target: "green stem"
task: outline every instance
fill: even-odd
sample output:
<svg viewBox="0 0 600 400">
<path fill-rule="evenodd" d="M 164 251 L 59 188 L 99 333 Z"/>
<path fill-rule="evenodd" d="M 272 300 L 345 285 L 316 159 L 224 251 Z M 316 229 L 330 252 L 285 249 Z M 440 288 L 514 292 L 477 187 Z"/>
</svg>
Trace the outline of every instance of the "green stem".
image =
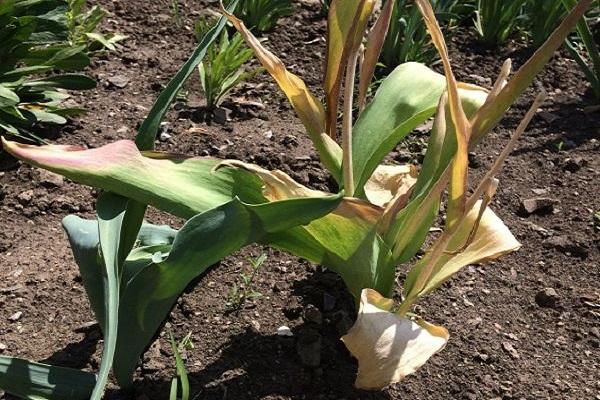
<svg viewBox="0 0 600 400">
<path fill-rule="evenodd" d="M 342 139 L 343 161 L 343 176 L 344 188 L 346 196 L 351 197 L 354 195 L 354 180 L 353 171 L 352 148 L 352 112 L 354 92 L 355 71 L 358 58 L 358 49 L 350 55 L 346 69 L 344 93 L 344 104 L 342 126 Z"/>
</svg>

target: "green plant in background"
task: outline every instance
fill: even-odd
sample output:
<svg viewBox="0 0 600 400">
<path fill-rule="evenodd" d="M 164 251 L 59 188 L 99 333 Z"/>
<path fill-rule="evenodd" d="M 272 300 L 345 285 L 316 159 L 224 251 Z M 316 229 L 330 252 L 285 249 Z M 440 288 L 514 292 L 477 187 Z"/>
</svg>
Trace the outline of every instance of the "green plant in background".
<svg viewBox="0 0 600 400">
<path fill-rule="evenodd" d="M 418 62 L 431 66 L 438 58 L 435 48 L 431 45 L 430 40 L 418 9 L 413 0 L 386 0 L 395 2 L 392 13 L 387 34 L 381 51 L 380 62 L 384 65 L 386 73 L 391 71 L 400 64 L 412 61 Z M 431 3 L 438 21 L 447 26 L 454 17 L 454 9 L 460 2 L 456 0 L 433 0 Z"/>
<path fill-rule="evenodd" d="M 170 392 L 169 400 L 189 400 L 190 396 L 189 381 L 186 368 L 181 353 L 184 349 L 194 349 L 194 345 L 191 336 L 192 332 L 189 332 L 178 344 L 176 341 L 171 331 L 169 331 L 170 344 L 175 358 L 176 366 L 176 376 L 172 378 Z M 178 396 L 179 390 L 179 385 L 181 388 L 181 396 Z"/>
<path fill-rule="evenodd" d="M 93 88 L 96 84 L 94 80 L 84 75 L 71 73 L 48 74 L 56 70 L 79 70 L 88 65 L 89 61 L 83 46 L 72 46 L 67 44 L 68 30 L 64 22 L 66 9 L 64 2 L 58 1 L 42 1 L 19 0 L 3 3 L 0 7 L 0 92 L 0 134 L 7 134 L 31 141 L 42 142 L 35 132 L 35 127 L 41 123 L 60 124 L 66 123 L 68 117 L 82 113 L 82 109 L 63 105 L 69 96 L 63 89 L 83 90 Z"/>
<path fill-rule="evenodd" d="M 254 69 L 247 72 L 244 68 L 244 64 L 252 58 L 252 52 L 245 44 L 243 39 L 239 33 L 236 33 L 230 38 L 226 30 L 224 30 L 216 41 L 209 47 L 205 58 L 198 67 L 201 84 L 205 95 L 207 108 L 211 109 L 217 107 L 223 99 L 225 95 L 240 83 L 246 80 L 260 71 L 260 69 Z M 211 20 L 205 18 L 198 21 L 195 28 L 196 37 L 200 40 L 211 29 L 212 25 Z"/>
<path fill-rule="evenodd" d="M 293 6 L 291 0 L 244 0 L 236 10 L 235 14 L 250 28 L 259 32 L 267 32 L 272 30 L 277 24 L 278 20 L 282 17 L 291 15 L 293 12 Z"/>
<path fill-rule="evenodd" d="M 523 16 L 522 12 L 524 5 L 527 0 L 478 0 L 477 7 L 475 25 L 483 43 L 492 46 L 497 46 L 505 43 L 518 25 Z M 550 0 L 549 3 L 555 2 Z"/>
<path fill-rule="evenodd" d="M 531 39 L 531 44 L 534 49 L 539 48 L 558 25 L 566 13 L 566 9 L 560 0 L 555 1 L 541 0 L 528 0 L 525 6 L 526 24 L 527 28 L 526 30 Z"/>
<path fill-rule="evenodd" d="M 240 285 L 234 283 L 228 294 L 228 298 L 226 304 L 227 311 L 236 311 L 240 309 L 248 299 L 262 297 L 262 293 L 254 289 L 253 284 L 255 277 L 268 257 L 263 253 L 257 258 L 248 257 L 248 261 L 251 265 L 251 272 L 249 273 L 241 272 L 239 276 L 242 282 Z"/>
<path fill-rule="evenodd" d="M 542 100 L 538 97 L 508 143 L 479 183 L 469 186 L 468 151 L 484 138 L 552 56 L 589 5 L 591 0 L 581 0 L 542 47 L 510 78 L 510 62 L 506 61 L 491 91 L 456 81 L 433 9 L 427 0 L 416 0 L 444 68 L 444 76 L 418 63 L 401 64 L 383 81 L 372 101 L 364 105 L 364 90 L 359 90 L 358 103 L 363 105 L 356 116 L 352 114 L 358 55 L 375 1 L 333 0 L 328 13 L 329 30 L 324 88 L 326 100 L 323 104 L 310 92 L 301 78 L 288 71 L 280 59 L 266 49 L 232 13 L 235 2 L 225 14 L 289 99 L 327 169 L 342 189 L 334 194 L 306 188 L 281 171 L 270 171 L 242 161 L 180 156 L 152 151 L 160 123 L 177 93 L 226 24 L 223 18 L 204 38 L 194 53 L 161 93 L 134 142 L 124 140 L 93 149 L 58 146 L 35 147 L 3 140 L 3 147 L 17 158 L 104 191 L 98 199 L 96 221 L 67 216 L 63 222 L 92 307 L 104 334 L 103 358 L 93 392 L 89 374 L 32 363 L 9 357 L 0 357 L 0 388 L 18 395 L 44 393 L 47 398 L 60 398 L 54 393 L 64 393 L 65 377 L 72 373 L 78 392 L 66 398 L 98 400 L 102 396 L 111 366 L 118 384 L 130 388 L 137 363 L 185 288 L 211 265 L 248 244 L 259 243 L 281 249 L 337 272 L 360 304 L 357 320 L 343 341 L 360 363 L 356 387 L 377 390 L 414 372 L 445 345 L 450 335 L 446 329 L 427 322 L 413 312 L 413 305 L 467 265 L 493 259 L 521 246 L 489 206 L 499 183 L 495 177 Z M 391 150 L 416 127 L 431 117 L 435 117 L 426 156 L 419 172 L 414 166 L 381 164 Z M 390 298 L 396 282 L 396 265 L 410 262 L 422 247 L 439 212 L 442 193 L 449 189 L 444 229 L 422 257 L 411 266 L 402 287 L 403 301 L 397 305 Z M 381 14 L 368 37 L 358 76 L 359 89 L 370 84 L 385 35 L 386 11 Z M 142 223 L 148 204 L 188 220 L 180 230 Z M 342 107 L 342 132 L 338 132 L 337 115 Z M 55 374 L 54 387 L 46 378 Z"/>
<path fill-rule="evenodd" d="M 178 0 L 171 0 L 171 10 L 173 17 L 174 20 L 177 27 L 181 27 L 183 26 L 183 22 L 181 17 L 180 8 Z"/>
<path fill-rule="evenodd" d="M 112 51 L 116 50 L 116 44 L 128 37 L 125 35 L 117 34 L 103 35 L 95 31 L 106 15 L 106 11 L 98 5 L 95 5 L 85 12 L 86 0 L 67 0 L 68 4 L 68 11 L 66 12 L 67 24 L 69 31 L 69 41 L 73 46 L 83 45 L 91 51 L 98 50 L 104 48 Z"/>
<path fill-rule="evenodd" d="M 568 38 L 566 39 L 567 48 L 572 56 L 576 61 L 584 73 L 591 86 L 595 99 L 600 102 L 600 48 L 597 41 L 596 41 L 585 17 L 577 22 L 577 36 L 575 40 Z M 596 27 L 600 26 L 600 2 L 595 2 L 599 7 L 595 7 L 593 16 L 596 20 Z M 577 5 L 576 0 L 561 0 L 564 6 L 570 10 Z"/>
</svg>

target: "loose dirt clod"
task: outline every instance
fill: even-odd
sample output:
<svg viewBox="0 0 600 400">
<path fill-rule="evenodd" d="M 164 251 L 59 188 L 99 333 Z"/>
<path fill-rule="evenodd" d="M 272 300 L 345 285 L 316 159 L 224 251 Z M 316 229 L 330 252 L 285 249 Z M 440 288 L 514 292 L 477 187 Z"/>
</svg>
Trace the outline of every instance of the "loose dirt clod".
<svg viewBox="0 0 600 400">
<path fill-rule="evenodd" d="M 528 216 L 534 214 L 542 215 L 546 215 L 550 214 L 554 211 L 554 207 L 558 200 L 546 197 L 537 197 L 535 198 L 530 198 L 522 200 L 521 204 L 520 213 L 525 216 Z"/>
<path fill-rule="evenodd" d="M 557 305 L 560 297 L 555 289 L 551 288 L 545 288 L 537 293 L 535 297 L 535 301 L 540 307 L 555 308 Z"/>
</svg>

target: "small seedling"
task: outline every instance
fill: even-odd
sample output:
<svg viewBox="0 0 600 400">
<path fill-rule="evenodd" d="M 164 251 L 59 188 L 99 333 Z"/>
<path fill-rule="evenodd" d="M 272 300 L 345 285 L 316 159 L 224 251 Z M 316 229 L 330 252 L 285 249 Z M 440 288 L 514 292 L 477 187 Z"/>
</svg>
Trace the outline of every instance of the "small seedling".
<svg viewBox="0 0 600 400">
<path fill-rule="evenodd" d="M 175 357 L 177 374 L 176 376 L 172 378 L 170 392 L 169 400 L 189 400 L 189 382 L 185 365 L 181 353 L 184 349 L 194 349 L 194 345 L 191 336 L 192 332 L 189 332 L 178 344 L 174 338 L 173 334 L 169 329 L 170 344 Z M 178 396 L 178 388 L 180 382 L 181 384 L 181 397 Z"/>
<path fill-rule="evenodd" d="M 225 95 L 237 85 L 260 71 L 260 69 L 255 69 L 248 71 L 244 70 L 243 65 L 252 58 L 253 54 L 251 50 L 246 46 L 243 39 L 239 33 L 235 33 L 230 39 L 226 30 L 224 30 L 217 41 L 208 48 L 204 61 L 199 65 L 198 69 L 202 87 L 206 98 L 206 105 L 208 109 L 213 109 L 218 106 Z M 210 30 L 214 22 L 207 19 L 202 19 L 197 22 L 195 29 L 196 35 L 199 41 Z"/>
<path fill-rule="evenodd" d="M 248 260 L 251 266 L 251 273 L 241 272 L 240 274 L 241 284 L 234 283 L 229 293 L 227 302 L 226 303 L 226 307 L 229 312 L 237 311 L 243 306 L 246 300 L 254 298 L 262 297 L 262 293 L 254 289 L 253 282 L 256 275 L 268 257 L 263 253 L 257 258 L 248 257 Z"/>
</svg>

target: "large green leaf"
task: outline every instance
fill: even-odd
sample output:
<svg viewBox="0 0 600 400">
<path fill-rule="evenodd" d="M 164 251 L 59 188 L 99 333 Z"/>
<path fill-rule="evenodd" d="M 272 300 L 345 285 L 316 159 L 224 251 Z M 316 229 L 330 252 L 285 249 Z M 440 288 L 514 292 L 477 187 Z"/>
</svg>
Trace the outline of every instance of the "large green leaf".
<svg viewBox="0 0 600 400">
<path fill-rule="evenodd" d="M 144 204 L 148 204 L 181 217 L 188 218 L 231 200 L 235 195 L 247 203 L 264 202 L 260 180 L 248 172 L 238 169 L 222 168 L 217 171 L 211 171 L 220 161 L 212 158 L 189 157 L 151 152 L 140 153 L 132 141 L 119 141 L 99 148 L 87 150 L 69 146 L 48 145 L 44 146 L 31 146 L 3 140 L 5 150 L 32 164 L 63 175 L 77 182 L 110 191 Z"/>
<path fill-rule="evenodd" d="M 405 137 L 415 128 L 434 114 L 440 97 L 446 85 L 444 76 L 433 71 L 422 64 L 411 62 L 398 66 L 382 83 L 372 101 L 365 109 L 357 121 L 353 129 L 353 160 L 355 183 L 355 195 L 364 196 L 364 185 L 387 154 Z M 461 90 L 463 103 L 467 106 L 472 103 L 480 105 L 485 96 L 485 90 L 469 90 Z"/>
<path fill-rule="evenodd" d="M 131 382 L 131 375 L 141 354 L 169 312 L 177 298 L 189 283 L 209 266 L 234 251 L 248 244 L 259 241 L 268 234 L 276 235 L 279 230 L 289 229 L 299 224 L 306 224 L 329 213 L 342 201 L 340 195 L 316 198 L 301 198 L 254 205 L 245 204 L 236 199 L 198 215 L 189 220 L 177 234 L 171 246 L 174 232 L 170 229 L 144 226 L 137 237 L 144 246 L 132 250 L 124 265 L 119 306 L 119 324 L 114 365 L 115 375 L 121 385 L 128 386 Z M 77 262 L 80 267 L 86 288 L 93 301 L 96 315 L 106 316 L 105 293 L 98 289 L 98 284 L 107 285 L 101 278 L 97 255 L 98 243 L 98 234 L 94 232 L 95 221 L 87 221 L 74 217 L 69 217 L 65 224 Z"/>
<path fill-rule="evenodd" d="M 96 381 L 94 374 L 78 370 L 37 363 L 13 357 L 0 356 L 0 388 L 8 393 L 25 399 L 38 400 L 42 399 L 55 400 L 88 400 Z"/>
</svg>

